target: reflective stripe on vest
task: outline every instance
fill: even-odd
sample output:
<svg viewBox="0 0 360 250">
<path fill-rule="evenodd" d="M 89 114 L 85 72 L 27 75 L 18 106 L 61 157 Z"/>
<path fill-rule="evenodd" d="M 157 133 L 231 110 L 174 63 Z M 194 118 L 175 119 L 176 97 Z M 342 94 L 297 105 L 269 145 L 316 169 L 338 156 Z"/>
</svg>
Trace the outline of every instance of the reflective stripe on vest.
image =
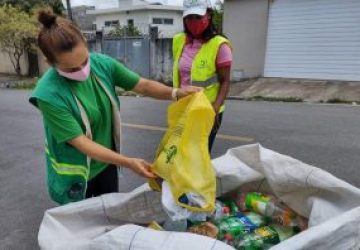
<svg viewBox="0 0 360 250">
<path fill-rule="evenodd" d="M 80 112 L 81 118 L 85 127 L 86 132 L 86 136 L 91 140 L 92 140 L 92 134 L 90 122 L 85 110 L 81 103 L 78 99 L 74 93 L 73 94 L 74 98 L 78 106 Z M 91 158 L 87 155 L 86 154 L 87 161 L 87 165 L 90 170 L 91 162 Z"/>
<path fill-rule="evenodd" d="M 88 171 L 87 167 L 80 165 L 69 164 L 61 163 L 57 162 L 54 158 L 51 157 L 48 147 L 46 145 L 45 150 L 45 151 L 47 155 L 51 162 L 51 165 L 56 172 L 57 173 L 63 175 L 78 175 L 82 176 L 86 181 L 88 178 L 89 171 Z"/>
<path fill-rule="evenodd" d="M 218 81 L 218 76 L 214 75 L 216 76 L 211 77 L 204 81 L 192 81 L 192 85 L 194 86 L 203 87 L 205 88 L 212 85 L 217 83 Z"/>
</svg>

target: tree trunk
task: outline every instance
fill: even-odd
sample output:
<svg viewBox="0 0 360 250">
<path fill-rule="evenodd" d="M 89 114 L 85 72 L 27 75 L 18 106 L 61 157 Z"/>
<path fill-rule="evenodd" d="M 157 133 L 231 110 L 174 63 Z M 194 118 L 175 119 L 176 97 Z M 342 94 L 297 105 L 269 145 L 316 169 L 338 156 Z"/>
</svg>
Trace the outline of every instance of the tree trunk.
<svg viewBox="0 0 360 250">
<path fill-rule="evenodd" d="M 37 53 L 34 53 L 29 51 L 27 52 L 28 56 L 28 76 L 32 77 L 39 76 L 39 68 L 38 57 Z"/>
<path fill-rule="evenodd" d="M 14 64 L 15 68 L 15 71 L 17 75 L 21 76 L 21 67 L 20 63 L 21 55 L 19 57 L 19 54 L 15 53 L 14 56 L 15 62 L 15 66 Z"/>
<path fill-rule="evenodd" d="M 20 61 L 19 58 L 16 62 L 16 65 L 15 70 L 17 75 L 20 76 L 21 76 L 21 70 Z"/>
<path fill-rule="evenodd" d="M 73 21 L 72 11 L 71 7 L 71 3 L 70 0 L 66 0 L 67 10 L 68 14 L 68 18 L 72 21 Z"/>
</svg>

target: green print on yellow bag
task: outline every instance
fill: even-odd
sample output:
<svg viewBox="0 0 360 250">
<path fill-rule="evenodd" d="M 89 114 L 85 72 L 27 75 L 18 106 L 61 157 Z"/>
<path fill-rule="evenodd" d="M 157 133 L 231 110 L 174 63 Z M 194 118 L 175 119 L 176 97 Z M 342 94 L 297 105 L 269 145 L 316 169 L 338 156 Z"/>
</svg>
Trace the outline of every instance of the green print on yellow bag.
<svg viewBox="0 0 360 250">
<path fill-rule="evenodd" d="M 190 210 L 196 212 L 209 212 L 213 210 L 215 205 L 216 187 L 216 178 L 214 169 L 212 165 L 208 149 L 208 138 L 214 123 L 215 114 L 212 106 L 208 99 L 202 91 L 193 95 L 184 98 L 169 106 L 168 111 L 168 128 L 158 148 L 155 161 L 152 168 L 153 172 L 168 182 L 177 204 Z M 201 206 L 192 206 L 179 201 L 185 194 L 194 194 L 203 201 Z M 156 190 L 160 191 L 160 185 L 154 180 L 150 180 L 150 186 Z"/>
</svg>

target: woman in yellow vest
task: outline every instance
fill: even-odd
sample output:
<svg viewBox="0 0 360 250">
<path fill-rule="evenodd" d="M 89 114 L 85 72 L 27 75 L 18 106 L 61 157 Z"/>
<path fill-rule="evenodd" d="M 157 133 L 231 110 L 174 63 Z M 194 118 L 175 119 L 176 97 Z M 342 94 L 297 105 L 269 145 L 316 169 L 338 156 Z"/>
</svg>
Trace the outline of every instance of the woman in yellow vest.
<svg viewBox="0 0 360 250">
<path fill-rule="evenodd" d="M 216 113 L 215 123 L 209 138 L 209 153 L 211 151 L 217 132 L 221 125 L 223 114 L 225 108 L 224 103 L 229 90 L 230 80 L 230 74 L 232 59 L 232 55 L 230 43 L 227 39 L 218 33 L 216 28 L 212 21 L 212 16 L 213 10 L 210 8 L 211 4 L 206 0 L 184 0 L 184 12 L 183 14 L 184 32 L 175 35 L 173 41 L 173 56 L 174 60 L 173 73 L 173 82 L 174 88 L 185 88 L 190 85 L 203 87 L 206 95 L 212 104 Z"/>
</svg>

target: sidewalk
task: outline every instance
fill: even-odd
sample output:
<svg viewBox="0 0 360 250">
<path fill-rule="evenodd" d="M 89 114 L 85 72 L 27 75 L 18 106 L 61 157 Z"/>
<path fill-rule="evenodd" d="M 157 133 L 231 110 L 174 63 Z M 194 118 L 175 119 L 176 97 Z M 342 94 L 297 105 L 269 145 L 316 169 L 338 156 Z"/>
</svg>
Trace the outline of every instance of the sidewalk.
<svg viewBox="0 0 360 250">
<path fill-rule="evenodd" d="M 291 79 L 283 78 L 259 78 L 257 79 L 252 79 L 240 82 L 232 83 L 230 87 L 228 98 L 238 100 L 255 100 L 276 101 L 299 102 L 312 102 L 335 103 L 360 103 L 360 82 L 324 80 Z M 0 74 L 0 88 L 31 88 L 36 82 L 38 78 L 32 78 L 13 75 Z"/>
<path fill-rule="evenodd" d="M 231 84 L 229 96 L 230 99 L 240 99 L 247 100 L 252 99 L 280 101 L 284 99 L 299 101 L 310 102 L 348 103 L 352 103 L 356 102 L 360 103 L 360 82 L 316 80 L 296 79 L 274 78 L 259 78 Z"/>
<path fill-rule="evenodd" d="M 37 79 L 38 78 L 32 78 L 30 77 L 13 75 L 5 74 L 0 73 L 0 89 L 3 88 L 26 88 L 27 86 L 31 87 Z"/>
</svg>

